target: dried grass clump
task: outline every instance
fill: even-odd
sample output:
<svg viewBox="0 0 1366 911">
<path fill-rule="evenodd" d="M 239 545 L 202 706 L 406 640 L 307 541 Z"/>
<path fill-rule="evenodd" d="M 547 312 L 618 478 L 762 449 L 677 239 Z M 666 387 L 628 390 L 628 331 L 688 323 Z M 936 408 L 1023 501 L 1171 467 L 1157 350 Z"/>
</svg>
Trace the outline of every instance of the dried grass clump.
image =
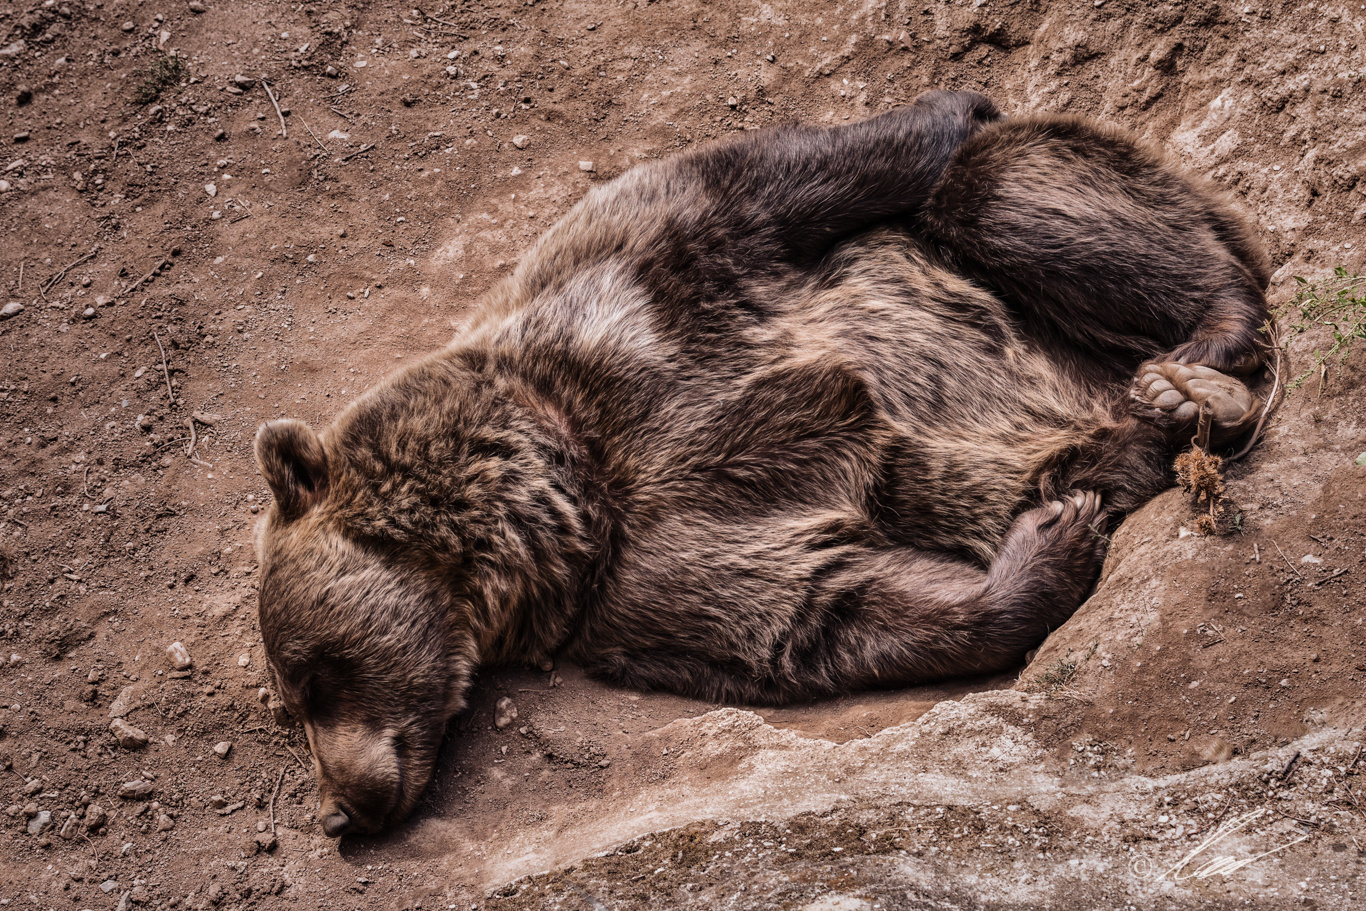
<svg viewBox="0 0 1366 911">
<path fill-rule="evenodd" d="M 1225 513 L 1223 500 L 1226 489 L 1222 472 L 1224 461 L 1221 457 L 1207 452 L 1197 445 L 1180 455 L 1174 463 L 1180 488 L 1191 497 L 1192 506 L 1205 506 L 1206 513 L 1197 520 L 1196 527 L 1201 534 L 1208 535 L 1219 534 L 1220 522 Z"/>
</svg>

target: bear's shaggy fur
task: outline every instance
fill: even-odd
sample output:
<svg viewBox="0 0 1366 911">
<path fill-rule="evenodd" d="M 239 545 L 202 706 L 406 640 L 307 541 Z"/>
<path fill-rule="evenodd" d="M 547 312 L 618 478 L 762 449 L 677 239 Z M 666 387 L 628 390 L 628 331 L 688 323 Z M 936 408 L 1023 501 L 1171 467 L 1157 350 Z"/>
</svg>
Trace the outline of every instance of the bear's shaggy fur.
<svg viewBox="0 0 1366 911">
<path fill-rule="evenodd" d="M 1217 195 L 1123 132 L 1071 117 L 1004 118 L 977 93 L 931 93 L 906 108 L 835 130 L 783 126 L 641 167 L 590 193 L 540 240 L 511 277 L 493 290 L 453 344 L 366 392 L 321 435 L 292 420 L 262 427 L 257 457 L 276 499 L 260 530 L 260 621 L 277 690 L 312 739 L 326 832 L 375 831 L 405 816 L 428 781 L 446 721 L 459 710 L 476 667 L 564 655 L 621 684 L 745 702 L 774 702 L 1009 668 L 1075 611 L 1098 575 L 1106 526 L 1169 485 L 1168 466 L 1204 407 L 1225 440 L 1247 430 L 1257 402 L 1240 382 L 1215 371 L 1248 372 L 1258 364 L 1267 264 L 1251 232 Z"/>
</svg>

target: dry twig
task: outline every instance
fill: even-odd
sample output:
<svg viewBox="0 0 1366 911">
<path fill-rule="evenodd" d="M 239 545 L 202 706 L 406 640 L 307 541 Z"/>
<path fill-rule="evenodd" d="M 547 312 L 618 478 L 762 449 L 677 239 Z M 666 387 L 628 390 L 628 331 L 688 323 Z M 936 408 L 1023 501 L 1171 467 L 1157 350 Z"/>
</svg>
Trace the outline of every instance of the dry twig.
<svg viewBox="0 0 1366 911">
<path fill-rule="evenodd" d="M 455 23 L 430 15 L 420 8 L 416 10 L 425 18 L 429 20 L 452 28 L 461 29 L 463 27 Z"/>
<path fill-rule="evenodd" d="M 150 270 L 131 285 L 124 289 L 122 293 L 124 295 L 130 294 L 136 290 L 146 281 L 150 278 L 169 261 L 163 257 L 159 259 L 155 265 Z"/>
<path fill-rule="evenodd" d="M 300 121 L 304 126 L 306 130 L 324 152 L 330 157 L 332 154 L 328 148 L 321 142 L 308 125 L 300 116 Z"/>
<path fill-rule="evenodd" d="M 95 256 L 99 251 L 99 247 L 95 247 L 92 251 L 69 264 L 52 277 L 46 284 L 40 287 L 40 293 L 45 299 L 47 290 L 48 291 L 69 272 L 69 270 L 87 261 Z"/>
<path fill-rule="evenodd" d="M 1287 780 L 1301 756 L 1300 751 L 1295 751 L 1291 757 L 1284 766 L 1280 776 L 1282 783 Z"/>
<path fill-rule="evenodd" d="M 305 771 L 311 771 L 309 767 L 299 755 L 288 744 L 284 744 L 285 747 Z"/>
<path fill-rule="evenodd" d="M 1302 574 L 1288 559 L 1279 546 L 1279 544 L 1273 540 L 1273 544 L 1276 548 L 1278 552 L 1282 557 L 1287 566 L 1298 576 L 1302 578 Z"/>
<path fill-rule="evenodd" d="M 154 337 L 157 342 L 161 355 L 161 364 L 171 406 L 176 404 L 175 396 L 172 387 L 164 349 L 155 329 L 152 329 Z"/>
<path fill-rule="evenodd" d="M 282 134 L 282 138 L 287 138 L 287 128 L 285 122 L 284 116 L 279 106 L 275 96 L 265 79 L 261 78 L 261 84 L 275 109 L 281 126 Z"/>
<path fill-rule="evenodd" d="M 275 814 L 274 810 L 276 799 L 280 790 L 283 779 L 287 770 L 287 766 L 281 768 L 281 770 L 276 782 L 269 804 L 270 824 L 270 830 L 273 836 L 276 832 Z"/>
<path fill-rule="evenodd" d="M 345 163 L 356 157 L 365 153 L 375 148 L 375 144 L 367 144 L 355 152 L 343 157 L 337 160 L 340 163 Z"/>
<path fill-rule="evenodd" d="M 1236 461 L 1245 456 L 1260 439 L 1266 421 L 1274 406 L 1277 394 L 1282 384 L 1282 370 L 1283 362 L 1282 347 L 1274 326 L 1268 321 L 1267 327 L 1276 354 L 1275 375 L 1273 387 L 1261 414 L 1247 443 L 1236 453 L 1229 457 L 1229 461 Z"/>
<path fill-rule="evenodd" d="M 1325 578 L 1312 583 L 1311 583 L 1309 587 L 1314 588 L 1333 580 L 1343 575 L 1348 572 L 1348 568 L 1342 568 Z"/>
</svg>

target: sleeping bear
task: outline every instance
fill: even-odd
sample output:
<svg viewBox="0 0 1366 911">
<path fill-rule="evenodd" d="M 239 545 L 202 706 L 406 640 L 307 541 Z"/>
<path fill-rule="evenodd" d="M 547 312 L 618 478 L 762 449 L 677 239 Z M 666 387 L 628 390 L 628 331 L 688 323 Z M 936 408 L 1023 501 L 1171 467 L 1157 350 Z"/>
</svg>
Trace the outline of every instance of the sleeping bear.
<svg viewBox="0 0 1366 911">
<path fill-rule="evenodd" d="M 608 681 L 717 700 L 767 704 L 1011 668 L 1072 614 L 1096 582 L 1110 527 L 1170 484 L 1170 462 L 1201 425 L 1216 447 L 1248 435 L 1261 405 L 1241 379 L 1262 367 L 1268 261 L 1250 228 L 1218 193 L 1124 131 L 1073 116 L 1005 116 L 974 92 L 935 92 L 878 117 L 834 128 L 783 125 L 638 167 L 586 194 L 483 299 L 451 345 L 392 375 L 351 404 L 321 434 L 292 419 L 264 424 L 256 439 L 257 462 L 275 498 L 258 531 L 260 622 L 273 683 L 286 708 L 304 724 L 317 765 L 321 825 L 328 835 L 376 832 L 406 816 L 429 781 L 447 721 L 461 710 L 476 668 L 567 657 Z"/>
</svg>

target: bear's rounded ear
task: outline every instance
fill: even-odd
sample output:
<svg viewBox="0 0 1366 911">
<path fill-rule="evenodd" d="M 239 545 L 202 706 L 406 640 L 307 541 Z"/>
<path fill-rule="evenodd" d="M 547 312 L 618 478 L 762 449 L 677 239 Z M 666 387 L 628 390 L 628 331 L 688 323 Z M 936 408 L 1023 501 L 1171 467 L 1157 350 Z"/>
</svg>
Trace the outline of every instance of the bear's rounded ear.
<svg viewBox="0 0 1366 911">
<path fill-rule="evenodd" d="M 320 437 L 301 421 L 287 419 L 266 423 L 259 428 L 255 443 L 255 455 L 259 469 L 269 485 L 280 513 L 286 518 L 294 518 L 302 514 L 322 497 L 327 487 L 327 456 Z"/>
</svg>

